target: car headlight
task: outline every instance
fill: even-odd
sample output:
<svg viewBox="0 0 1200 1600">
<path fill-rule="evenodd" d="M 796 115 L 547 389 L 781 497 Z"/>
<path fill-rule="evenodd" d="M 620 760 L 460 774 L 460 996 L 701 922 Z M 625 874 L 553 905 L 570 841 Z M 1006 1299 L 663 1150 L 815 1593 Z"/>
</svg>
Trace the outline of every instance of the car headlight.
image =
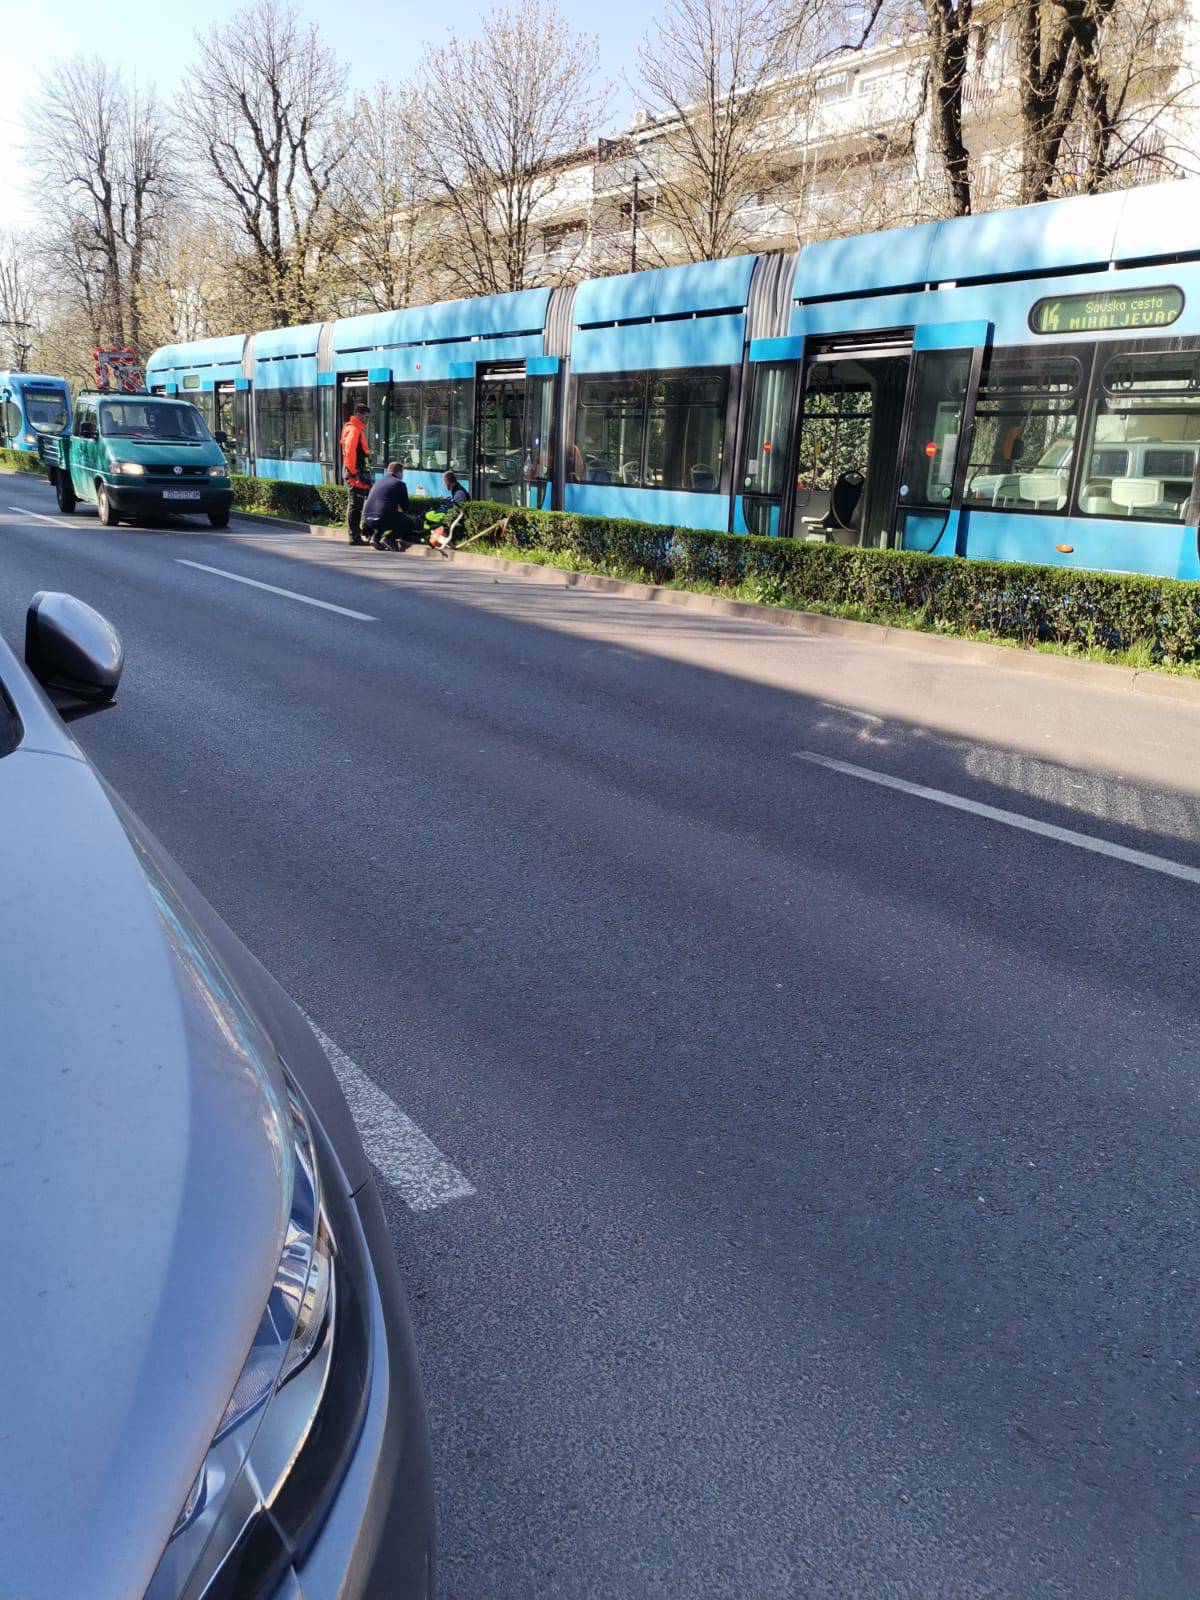
<svg viewBox="0 0 1200 1600">
<path fill-rule="evenodd" d="M 222 478 L 227 476 L 227 467 L 223 465 L 221 466 L 213 466 L 208 469 L 208 475 L 213 478 Z"/>
<path fill-rule="evenodd" d="M 271 1502 L 302 1448 L 319 1410 L 331 1364 L 336 1293 L 335 1246 L 321 1199 L 320 1181 L 311 1135 L 299 1103 L 291 1096 L 294 1172 L 291 1212 L 275 1277 L 248 1355 L 205 1458 L 189 1492 L 145 1600 L 176 1600 L 180 1595 L 202 1594 L 255 1514 Z"/>
<path fill-rule="evenodd" d="M 132 461 L 121 461 L 114 464 L 114 468 L 119 474 L 130 476 L 137 476 L 144 475 L 145 469 L 143 464 Z"/>
</svg>

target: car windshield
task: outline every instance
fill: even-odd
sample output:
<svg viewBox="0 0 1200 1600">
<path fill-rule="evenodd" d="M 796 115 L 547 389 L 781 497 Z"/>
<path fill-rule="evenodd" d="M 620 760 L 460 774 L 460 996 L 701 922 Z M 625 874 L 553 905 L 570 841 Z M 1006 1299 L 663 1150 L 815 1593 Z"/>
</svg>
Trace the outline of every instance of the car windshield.
<svg viewBox="0 0 1200 1600">
<path fill-rule="evenodd" d="M 189 403 L 180 403 L 131 399 L 118 401 L 113 400 L 102 402 L 99 408 L 101 434 L 107 437 L 117 437 L 149 442 L 198 443 L 206 441 L 211 437 L 197 409 Z"/>
<path fill-rule="evenodd" d="M 49 388 L 41 389 L 26 387 L 24 391 L 25 412 L 29 424 L 35 429 L 41 431 L 61 431 L 67 426 L 67 408 L 65 395 L 61 391 Z"/>
</svg>

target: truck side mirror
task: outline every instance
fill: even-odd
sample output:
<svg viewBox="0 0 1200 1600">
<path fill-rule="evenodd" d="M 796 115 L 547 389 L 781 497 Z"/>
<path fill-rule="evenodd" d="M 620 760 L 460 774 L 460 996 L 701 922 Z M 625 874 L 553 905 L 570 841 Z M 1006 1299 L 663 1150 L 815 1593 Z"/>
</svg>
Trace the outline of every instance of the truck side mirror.
<svg viewBox="0 0 1200 1600">
<path fill-rule="evenodd" d="M 115 629 L 102 615 L 76 597 L 62 592 L 40 591 L 32 598 L 26 617 L 25 661 L 34 677 L 45 689 L 97 706 L 109 703 L 116 693 L 123 667 L 123 645 Z"/>
</svg>

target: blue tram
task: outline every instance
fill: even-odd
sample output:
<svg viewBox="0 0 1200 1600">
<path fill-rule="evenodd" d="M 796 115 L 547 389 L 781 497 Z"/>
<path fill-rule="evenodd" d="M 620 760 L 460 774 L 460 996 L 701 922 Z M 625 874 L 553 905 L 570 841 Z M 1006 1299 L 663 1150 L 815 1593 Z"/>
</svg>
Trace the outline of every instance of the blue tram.
<svg viewBox="0 0 1200 1600">
<path fill-rule="evenodd" d="M 360 398 L 370 403 L 377 465 L 398 458 L 416 491 L 434 492 L 446 467 L 458 471 L 479 498 L 708 529 L 1200 579 L 1200 181 L 1186 181 L 811 244 L 794 254 L 765 254 L 639 273 L 163 348 L 147 364 L 152 389 L 188 396 L 232 439 L 236 470 L 312 483 L 337 478 L 339 423 Z"/>
<path fill-rule="evenodd" d="M 12 371 L 0 371 L 0 444 L 12 449 L 36 452 L 38 433 L 62 434 L 69 430 L 71 417 L 71 400 L 69 386 L 63 377 Z"/>
</svg>

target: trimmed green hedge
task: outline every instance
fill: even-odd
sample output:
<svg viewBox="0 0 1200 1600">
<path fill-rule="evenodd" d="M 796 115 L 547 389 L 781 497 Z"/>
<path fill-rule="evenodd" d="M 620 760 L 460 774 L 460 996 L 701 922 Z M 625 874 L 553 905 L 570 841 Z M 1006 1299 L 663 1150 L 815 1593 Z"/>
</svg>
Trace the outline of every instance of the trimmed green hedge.
<svg viewBox="0 0 1200 1600">
<path fill-rule="evenodd" d="M 39 475 L 44 475 L 44 469 L 40 459 L 36 453 L 4 448 L 0 448 L 0 467 L 10 471 Z"/>
<path fill-rule="evenodd" d="M 991 563 L 901 551 L 885 551 L 716 533 L 472 502 L 467 509 L 465 536 L 475 535 L 500 516 L 510 516 L 505 543 L 517 549 L 532 547 L 653 583 L 735 590 L 762 601 L 796 608 L 825 607 L 878 616 L 919 613 L 921 626 L 937 631 L 986 634 L 1013 641 L 1115 650 L 1147 646 L 1154 659 L 1168 664 L 1200 662 L 1200 584 L 1160 578 L 1082 571 L 1028 564 Z"/>
<path fill-rule="evenodd" d="M 335 484 L 313 485 L 237 475 L 232 475 L 233 501 L 235 509 L 260 513 L 298 521 L 345 524 L 347 511 L 347 491 L 344 486 Z M 410 501 L 410 512 L 420 520 L 431 501 L 415 495 Z"/>
</svg>

